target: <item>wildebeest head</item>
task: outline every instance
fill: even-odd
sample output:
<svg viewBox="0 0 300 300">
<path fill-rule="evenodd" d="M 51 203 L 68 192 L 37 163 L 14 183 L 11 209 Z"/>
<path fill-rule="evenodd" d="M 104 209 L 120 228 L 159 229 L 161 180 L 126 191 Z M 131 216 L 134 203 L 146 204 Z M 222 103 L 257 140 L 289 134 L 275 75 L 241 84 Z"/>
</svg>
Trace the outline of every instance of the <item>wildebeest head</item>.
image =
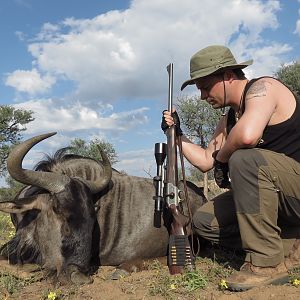
<svg viewBox="0 0 300 300">
<path fill-rule="evenodd" d="M 12 219 L 16 229 L 16 236 L 2 248 L 2 254 L 7 255 L 11 263 L 37 263 L 51 271 L 56 271 L 58 276 L 71 275 L 74 270 L 84 273 L 88 272 L 92 248 L 92 234 L 96 218 L 93 200 L 95 194 L 103 190 L 111 180 L 112 170 L 108 159 L 104 152 L 99 149 L 103 160 L 101 163 L 89 158 L 72 155 L 65 155 L 49 161 L 42 161 L 35 170 L 22 169 L 22 162 L 24 157 L 33 146 L 56 133 L 50 133 L 31 138 L 17 146 L 11 152 L 7 161 L 7 168 L 12 178 L 27 185 L 19 194 L 14 201 L 0 203 L 0 210 L 12 214 Z"/>
</svg>

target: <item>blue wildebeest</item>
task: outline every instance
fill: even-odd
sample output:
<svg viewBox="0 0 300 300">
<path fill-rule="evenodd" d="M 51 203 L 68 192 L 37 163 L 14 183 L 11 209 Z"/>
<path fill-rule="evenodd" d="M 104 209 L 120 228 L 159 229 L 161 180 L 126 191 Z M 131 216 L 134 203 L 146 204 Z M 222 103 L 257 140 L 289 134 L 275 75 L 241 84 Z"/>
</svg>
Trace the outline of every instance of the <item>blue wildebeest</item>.
<svg viewBox="0 0 300 300">
<path fill-rule="evenodd" d="M 109 161 L 105 153 L 101 152 L 103 161 L 98 162 L 90 158 L 69 154 L 62 150 L 58 151 L 54 157 L 39 163 L 34 170 L 22 169 L 23 158 L 34 145 L 56 133 L 51 133 L 34 137 L 18 145 L 11 151 L 7 163 L 7 167 L 12 178 L 27 185 L 19 192 L 14 201 L 0 202 L 0 210 L 11 214 L 13 222 L 16 228 L 16 234 L 1 250 L 2 257 L 8 258 L 11 264 L 37 263 L 47 270 L 57 275 L 58 280 L 79 283 L 88 282 L 91 265 L 100 265 L 121 266 L 139 259 L 144 259 L 165 256 L 167 252 L 168 232 L 164 226 L 156 229 L 153 225 L 153 218 L 155 190 L 152 179 L 125 175 L 111 168 Z M 189 183 L 189 193 L 191 210 L 195 211 L 204 201 L 203 193 L 194 185 Z"/>
</svg>

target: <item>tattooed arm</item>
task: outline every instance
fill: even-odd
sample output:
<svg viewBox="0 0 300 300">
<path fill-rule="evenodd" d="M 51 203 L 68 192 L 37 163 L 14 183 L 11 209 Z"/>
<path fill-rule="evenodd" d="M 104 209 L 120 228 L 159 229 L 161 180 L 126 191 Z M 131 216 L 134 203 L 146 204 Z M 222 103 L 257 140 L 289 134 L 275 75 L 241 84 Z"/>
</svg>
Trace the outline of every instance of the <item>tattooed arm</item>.
<svg viewBox="0 0 300 300">
<path fill-rule="evenodd" d="M 245 100 L 245 111 L 237 123 L 230 132 L 223 147 L 219 152 L 217 157 L 220 162 L 227 162 L 234 151 L 243 148 L 251 148 L 256 146 L 263 133 L 264 130 L 275 111 L 276 107 L 276 89 L 274 89 L 274 79 L 266 78 L 262 78 L 252 84 L 247 93 Z"/>
</svg>

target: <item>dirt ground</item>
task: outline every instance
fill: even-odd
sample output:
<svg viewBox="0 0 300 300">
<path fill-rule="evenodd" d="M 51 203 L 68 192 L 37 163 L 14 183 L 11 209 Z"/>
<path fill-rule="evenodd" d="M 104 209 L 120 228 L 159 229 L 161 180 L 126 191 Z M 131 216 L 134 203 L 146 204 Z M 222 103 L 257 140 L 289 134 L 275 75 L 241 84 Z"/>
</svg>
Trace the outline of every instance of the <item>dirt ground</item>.
<svg viewBox="0 0 300 300">
<path fill-rule="evenodd" d="M 45 278 L 40 270 L 33 266 L 18 267 L 9 265 L 6 261 L 0 261 L 0 271 L 2 274 L 9 274 L 11 280 L 12 278 L 20 280 L 20 286 L 14 292 L 9 294 L 6 289 L 0 289 L 0 299 L 49 299 L 53 300 L 66 299 L 97 299 L 106 300 L 115 299 L 120 300 L 147 299 L 151 300 L 166 299 L 183 299 L 224 300 L 228 299 L 237 300 L 243 299 L 254 300 L 266 300 L 270 299 L 279 300 L 293 300 L 300 299 L 300 288 L 289 284 L 278 286 L 269 286 L 260 288 L 256 288 L 245 292 L 232 292 L 225 290 L 220 290 L 216 282 L 210 282 L 206 288 L 197 290 L 191 294 L 180 291 L 175 289 L 169 293 L 163 289 L 159 292 L 153 294 L 153 285 L 158 280 L 158 271 L 154 269 L 138 272 L 118 280 L 111 280 L 110 276 L 114 270 L 114 267 L 101 267 L 96 274 L 92 275 L 94 283 L 80 286 L 60 286 Z M 168 272 L 167 266 L 163 266 L 163 271 Z M 197 265 L 197 269 L 201 268 L 201 263 Z M 13 283 L 11 283 L 11 290 L 13 287 Z M 207 269 L 207 266 L 202 267 Z"/>
</svg>

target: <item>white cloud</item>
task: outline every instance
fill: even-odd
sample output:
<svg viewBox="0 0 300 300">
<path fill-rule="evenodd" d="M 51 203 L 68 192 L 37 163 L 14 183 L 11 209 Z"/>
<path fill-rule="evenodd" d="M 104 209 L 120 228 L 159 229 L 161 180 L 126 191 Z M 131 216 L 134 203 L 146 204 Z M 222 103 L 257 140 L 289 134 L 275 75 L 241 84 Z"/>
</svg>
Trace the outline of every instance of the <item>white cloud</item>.
<svg viewBox="0 0 300 300">
<path fill-rule="evenodd" d="M 49 75 L 42 76 L 35 68 L 30 71 L 21 70 L 17 70 L 9 74 L 8 75 L 5 81 L 5 85 L 13 87 L 19 92 L 25 92 L 29 94 L 29 95 L 33 95 L 47 92 L 52 86 L 56 81 L 54 77 Z"/>
<path fill-rule="evenodd" d="M 282 64 L 282 59 L 281 61 L 280 56 L 285 54 L 292 50 L 292 47 L 286 44 L 280 44 L 275 42 L 269 45 L 259 48 L 260 49 L 254 48 L 249 48 L 249 52 L 253 58 L 256 65 L 255 71 L 250 69 L 250 72 L 246 74 L 249 75 L 249 78 L 259 76 L 269 75 L 271 76 L 279 69 Z M 247 72 L 247 69 L 244 70 Z"/>
<path fill-rule="evenodd" d="M 129 151 L 122 153 L 118 157 L 120 161 L 113 166 L 118 170 L 121 171 L 125 170 L 127 174 L 132 175 L 144 177 L 152 177 L 156 175 L 156 169 L 155 160 L 153 152 L 153 149 L 143 149 L 141 150 L 133 151 Z"/>
<path fill-rule="evenodd" d="M 300 35 L 300 20 L 297 20 L 296 24 L 296 28 L 294 32 L 296 34 Z"/>
<path fill-rule="evenodd" d="M 296 27 L 294 33 L 299 35 L 300 37 L 300 19 L 298 19 L 296 23 Z M 298 11 L 299 17 L 300 15 L 300 8 Z M 300 3 L 300 0 L 297 1 Z"/>
<path fill-rule="evenodd" d="M 266 28 L 276 28 L 278 24 L 275 13 L 280 9 L 279 1 L 257 1 L 235 0 L 221 1 L 202 0 L 200 5 L 199 0 L 165 0 L 133 0 L 130 7 L 123 11 L 111 11 L 105 14 L 99 15 L 92 19 L 67 19 L 59 24 L 45 24 L 36 39 L 29 44 L 28 48 L 34 59 L 33 64 L 40 72 L 70 80 L 76 84 L 76 97 L 81 101 L 103 100 L 107 102 L 120 97 L 157 97 L 165 88 L 165 77 L 164 68 L 170 61 L 174 62 L 176 74 L 174 86 L 179 87 L 181 82 L 188 76 L 189 57 L 200 48 L 212 44 L 232 44 L 238 58 L 249 58 L 248 49 L 260 48 L 265 46 L 261 39 L 261 33 Z M 42 87 L 34 89 L 27 88 L 26 80 L 24 76 L 12 85 L 19 91 L 29 92 L 42 91 Z M 42 86 L 41 77 L 35 76 L 36 86 Z M 280 53 L 273 52 L 273 57 L 279 57 Z M 48 82 L 47 88 L 52 85 Z"/>
<path fill-rule="evenodd" d="M 123 132 L 141 124 L 148 122 L 147 116 L 144 114 L 149 108 L 143 107 L 138 109 L 116 113 L 114 112 L 109 114 L 102 109 L 98 111 L 87 107 L 78 102 L 72 105 L 62 106 L 51 99 L 43 99 L 39 100 L 33 100 L 14 105 L 15 108 L 29 110 L 34 112 L 35 121 L 28 124 L 26 132 L 28 134 L 36 134 L 40 132 L 48 132 L 50 127 L 52 131 L 61 131 L 68 132 L 84 130 L 101 129 L 101 130 L 113 132 L 114 131 Z M 112 109 L 111 105 L 107 105 L 108 110 Z"/>
<path fill-rule="evenodd" d="M 20 41 L 25 41 L 26 35 L 25 33 L 20 31 L 16 31 L 15 34 Z"/>
</svg>

